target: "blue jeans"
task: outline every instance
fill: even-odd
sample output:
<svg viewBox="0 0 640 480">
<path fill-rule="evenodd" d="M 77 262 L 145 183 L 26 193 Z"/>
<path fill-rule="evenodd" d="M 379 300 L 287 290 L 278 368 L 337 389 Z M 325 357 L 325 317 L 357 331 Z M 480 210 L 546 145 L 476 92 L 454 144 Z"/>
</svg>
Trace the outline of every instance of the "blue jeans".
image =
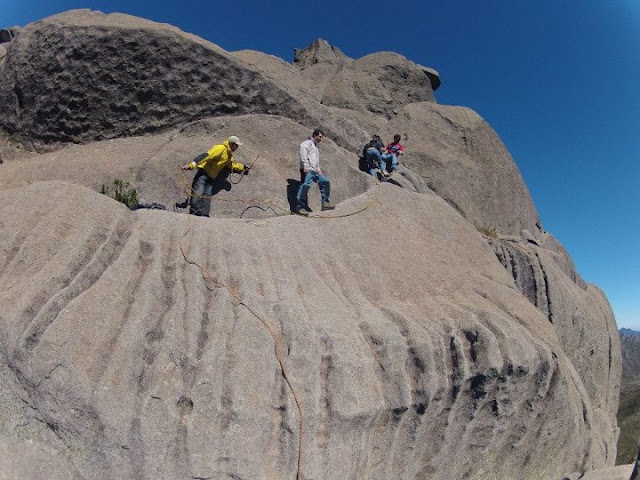
<svg viewBox="0 0 640 480">
<path fill-rule="evenodd" d="M 207 217 L 210 215 L 211 197 L 214 192 L 215 185 L 213 180 L 207 176 L 203 169 L 198 169 L 196 174 L 192 183 L 192 190 L 190 198 L 190 214 Z"/>
<path fill-rule="evenodd" d="M 386 163 L 386 169 L 391 172 L 392 172 L 396 170 L 398 166 L 398 162 L 397 157 L 395 154 L 391 153 L 386 153 L 381 155 L 381 159 Z"/>
<path fill-rule="evenodd" d="M 368 165 L 370 175 L 375 176 L 376 161 L 382 171 L 385 172 L 386 170 L 386 166 L 382 160 L 382 156 L 380 152 L 375 148 L 369 148 L 366 152 L 366 158 Z"/>
<path fill-rule="evenodd" d="M 330 183 L 327 177 L 314 171 L 310 171 L 306 173 L 303 181 L 300 186 L 297 195 L 297 209 L 307 207 L 308 200 L 307 198 L 308 192 L 314 181 L 318 184 L 323 204 L 329 202 L 330 188 Z"/>
</svg>

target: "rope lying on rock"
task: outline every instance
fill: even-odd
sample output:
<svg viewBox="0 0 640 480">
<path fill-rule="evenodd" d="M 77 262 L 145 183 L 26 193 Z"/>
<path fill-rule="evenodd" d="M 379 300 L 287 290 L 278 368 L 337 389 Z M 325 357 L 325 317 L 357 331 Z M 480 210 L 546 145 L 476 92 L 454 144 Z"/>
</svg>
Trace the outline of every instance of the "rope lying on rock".
<svg viewBox="0 0 640 480">
<path fill-rule="evenodd" d="M 272 324 L 260 315 L 243 300 L 238 293 L 224 283 L 218 280 L 205 268 L 199 263 L 188 256 L 183 245 L 184 240 L 192 230 L 192 222 L 191 215 L 188 215 L 188 227 L 179 244 L 181 252 L 186 263 L 193 265 L 199 268 L 204 279 L 212 283 L 218 288 L 224 288 L 235 301 L 234 305 L 243 307 L 265 326 L 274 341 L 275 354 L 285 380 L 294 398 L 299 414 L 299 444 L 297 464 L 297 480 L 302 479 L 302 465 L 304 444 L 306 436 L 306 417 L 300 401 L 299 394 L 293 385 L 291 379 L 291 375 L 286 365 L 286 354 L 287 350 L 283 344 L 283 340 L 279 332 L 274 328 Z M 204 286 L 210 291 L 216 291 L 208 283 Z"/>
<path fill-rule="evenodd" d="M 263 324 L 273 339 L 275 355 L 285 380 L 294 398 L 299 414 L 299 443 L 297 463 L 297 480 L 302 480 L 303 455 L 306 436 L 306 416 L 300 399 L 300 395 L 292 383 L 291 375 L 286 365 L 287 350 L 283 344 L 283 340 L 279 331 L 273 326 L 272 322 L 264 318 L 245 302 L 238 293 L 224 283 L 215 278 L 210 272 L 199 263 L 188 256 L 185 250 L 184 241 L 192 231 L 192 217 L 188 214 L 188 228 L 179 242 L 180 250 L 186 263 L 197 267 L 206 281 L 205 287 L 210 291 L 215 291 L 215 288 L 224 288 L 235 302 L 231 302 L 236 306 L 242 306 L 253 316 Z M 303 216 L 307 218 L 332 219 L 348 217 L 363 212 L 379 200 L 380 192 L 380 182 L 376 181 L 376 193 L 365 206 L 355 211 L 343 214 Z M 292 213 L 272 203 L 268 200 L 264 200 L 259 203 L 270 205 L 265 208 L 258 205 L 251 205 L 245 208 L 240 216 L 240 219 L 248 209 L 257 208 L 267 212 L 270 208 L 277 215 L 275 208 L 288 214 Z M 203 196 L 194 192 L 183 171 L 181 170 L 189 198 Z M 238 201 L 246 203 L 257 201 L 255 199 L 248 200 L 238 199 L 217 199 L 221 201 Z M 259 160 L 258 156 L 251 167 Z M 241 177 L 235 184 L 241 183 Z M 211 287 L 209 281 L 216 287 Z"/>
</svg>

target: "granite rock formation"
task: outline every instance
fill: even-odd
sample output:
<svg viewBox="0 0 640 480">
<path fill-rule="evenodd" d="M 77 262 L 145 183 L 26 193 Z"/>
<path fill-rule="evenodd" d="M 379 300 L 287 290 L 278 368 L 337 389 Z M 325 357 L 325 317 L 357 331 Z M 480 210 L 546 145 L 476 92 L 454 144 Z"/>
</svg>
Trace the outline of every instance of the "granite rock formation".
<svg viewBox="0 0 640 480">
<path fill-rule="evenodd" d="M 0 400 L 0 448 L 6 452 L 3 469 L 18 478 L 168 478 L 573 479 L 593 470 L 612 466 L 616 455 L 616 414 L 620 384 L 620 345 L 613 315 L 602 291 L 582 280 L 565 249 L 544 229 L 516 165 L 493 129 L 472 110 L 436 104 L 437 73 L 388 51 L 353 60 L 321 39 L 296 53 L 293 64 L 255 51 L 230 52 L 175 28 L 128 16 L 81 10 L 58 15 L 12 31 L 0 67 L 1 136 L 0 197 Z M 244 141 L 236 158 L 254 166 L 249 177 L 229 177 L 229 189 L 213 197 L 213 219 L 194 218 L 171 211 L 131 210 L 96 191 L 117 177 L 135 185 L 143 201 L 169 204 L 184 199 L 190 180 L 177 167 L 232 133 Z M 297 146 L 318 125 L 328 134 L 321 146 L 323 168 L 331 180 L 335 212 L 308 218 L 286 215 L 297 184 Z M 372 133 L 401 133 L 408 151 L 397 174 L 384 184 L 358 170 L 358 152 Z M 312 209 L 320 205 L 316 190 L 312 190 Z"/>
<path fill-rule="evenodd" d="M 231 113 L 263 113 L 290 117 L 310 126 L 336 116 L 325 107 L 274 81 L 213 44 L 169 26 L 122 14 L 104 15 L 98 12 L 80 10 L 54 16 L 29 25 L 7 44 L 6 64 L 0 75 L 0 103 L 5 107 L 0 126 L 19 141 L 41 150 L 61 142 L 83 142 L 149 133 L 197 119 Z M 358 126 L 344 119 L 335 118 L 327 132 L 337 139 L 364 139 L 364 134 Z"/>
<path fill-rule="evenodd" d="M 462 215 L 478 227 L 504 234 L 522 235 L 522 229 L 537 234 L 541 229 L 536 209 L 518 169 L 506 148 L 492 128 L 475 112 L 467 108 L 418 102 L 407 105 L 393 118 L 380 128 L 381 137 L 392 138 L 395 132 L 401 133 L 403 144 L 411 147 L 411 156 L 403 160 L 404 164 L 427 181 L 429 187 L 448 202 Z"/>
</svg>

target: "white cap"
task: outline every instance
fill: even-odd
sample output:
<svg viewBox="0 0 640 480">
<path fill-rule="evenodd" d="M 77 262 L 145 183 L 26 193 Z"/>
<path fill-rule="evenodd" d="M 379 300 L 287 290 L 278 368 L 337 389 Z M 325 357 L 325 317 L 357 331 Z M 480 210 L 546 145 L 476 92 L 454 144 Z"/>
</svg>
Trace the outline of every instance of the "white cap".
<svg viewBox="0 0 640 480">
<path fill-rule="evenodd" d="M 240 142 L 238 137 L 234 135 L 233 135 L 229 137 L 228 138 L 227 140 L 229 144 L 233 143 L 239 146 L 243 144 Z"/>
</svg>

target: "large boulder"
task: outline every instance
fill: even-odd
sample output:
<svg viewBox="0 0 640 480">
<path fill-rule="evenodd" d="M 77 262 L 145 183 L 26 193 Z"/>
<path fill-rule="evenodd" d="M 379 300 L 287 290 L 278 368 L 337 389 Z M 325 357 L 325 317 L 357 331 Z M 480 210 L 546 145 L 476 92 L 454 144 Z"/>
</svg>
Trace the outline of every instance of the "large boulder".
<svg viewBox="0 0 640 480">
<path fill-rule="evenodd" d="M 128 211 L 123 205 L 82 187 L 47 181 L 0 193 L 2 263 L 0 267 L 0 321 L 3 355 L 39 416 L 69 448 L 74 467 L 86 478 L 208 478 L 225 475 L 246 478 L 488 478 L 554 478 L 600 465 L 610 434 L 596 427 L 597 410 L 552 325 L 517 289 L 483 237 L 449 205 L 434 194 L 416 194 L 386 184 L 346 201 L 328 218 L 281 217 L 269 220 L 199 219 L 168 212 Z M 371 256 L 371 244 L 393 246 L 393 258 L 382 265 Z"/>
<path fill-rule="evenodd" d="M 231 135 L 239 135 L 244 145 L 234 154 L 234 161 L 254 166 L 247 177 L 236 174 L 229 175 L 223 189 L 213 197 L 211 214 L 215 217 L 233 217 L 272 216 L 289 212 L 300 181 L 298 148 L 300 143 L 311 135 L 311 130 L 286 118 L 269 115 L 233 115 L 201 120 L 158 135 L 114 139 L 82 145 L 71 145 L 61 150 L 31 156 L 5 164 L 0 179 L 0 189 L 12 188 L 39 181 L 54 179 L 68 181 L 100 192 L 103 186 L 109 187 L 116 180 L 122 180 L 136 190 L 141 203 L 160 203 L 171 209 L 174 203 L 183 201 L 189 196 L 193 172 L 181 172 L 180 167 L 211 147 Z M 357 156 L 337 146 L 328 136 L 320 145 L 322 168 L 332 182 L 332 201 L 339 202 L 362 193 L 375 184 L 375 180 L 357 169 Z M 312 208 L 320 208 L 320 199 L 316 188 L 308 194 Z"/>
<path fill-rule="evenodd" d="M 0 446 L 11 459 L 4 470 L 39 478 L 41 465 L 51 462 L 50 478 L 536 478 L 578 478 L 586 471 L 614 464 L 621 350 L 611 310 L 602 292 L 582 280 L 565 248 L 543 229 L 519 170 L 493 129 L 471 109 L 435 104 L 438 73 L 387 51 L 353 60 L 321 39 L 297 53 L 293 64 L 255 51 L 224 52 L 220 47 L 172 27 L 124 15 L 72 10 L 11 32 L 0 67 L 0 156 L 0 331 Z M 233 158 L 252 167 L 249 177 L 228 176 L 228 188 L 213 197 L 212 220 L 173 213 L 170 205 L 187 197 L 192 175 L 178 167 L 233 133 L 245 142 Z M 327 133 L 320 146 L 322 168 L 330 178 L 336 211 L 305 218 L 287 214 L 299 183 L 297 146 L 318 125 Z M 397 174 L 383 185 L 357 169 L 359 150 L 373 131 L 387 139 L 399 132 L 408 151 Z M 97 192 L 117 178 L 136 188 L 142 202 L 162 202 L 170 211 L 132 211 Z M 309 200 L 318 211 L 319 199 L 315 186 Z"/>
<path fill-rule="evenodd" d="M 28 146 L 41 149 L 64 142 L 82 142 L 155 132 L 198 119 L 221 114 L 263 113 L 285 116 L 312 128 L 322 123 L 327 132 L 344 145 L 365 140 L 366 134 L 357 125 L 286 85 L 276 81 L 216 45 L 171 26 L 121 14 L 104 14 L 87 10 L 76 10 L 53 16 L 23 28 L 7 46 L 6 58 L 0 69 L 0 103 L 5 107 L 0 119 L 0 127 Z"/>
<path fill-rule="evenodd" d="M 378 132 L 385 141 L 390 141 L 396 133 L 401 134 L 408 153 L 400 158 L 401 163 L 421 176 L 433 190 L 478 228 L 501 234 L 522 235 L 522 229 L 537 235 L 540 231 L 540 221 L 529 192 L 514 161 L 495 131 L 476 112 L 464 107 L 445 106 L 427 102 L 409 104 L 396 116 L 384 125 Z"/>
<path fill-rule="evenodd" d="M 572 268 L 567 273 L 565 258 L 557 252 L 526 241 L 495 239 L 491 241 L 498 258 L 506 269 L 511 273 L 518 288 L 546 317 L 555 330 L 567 354 L 580 375 L 591 400 L 593 411 L 592 423 L 595 430 L 608 433 L 608 438 L 596 447 L 604 464 L 611 461 L 612 447 L 617 441 L 619 431 L 616 422 L 622 366 L 620 353 L 621 349 L 614 317 L 605 295 L 595 286 L 586 284 L 580 279 Z"/>
<path fill-rule="evenodd" d="M 355 60 L 346 56 L 335 47 L 330 46 L 324 39 L 318 39 L 305 49 L 296 50 L 294 65 L 300 69 L 302 74 L 312 85 L 311 91 L 316 94 L 324 105 L 379 115 L 387 119 L 398 113 L 401 107 L 410 103 L 425 101 L 435 102 L 431 80 L 424 68 L 393 52 L 380 52 Z"/>
<path fill-rule="evenodd" d="M 293 65 L 264 53 L 246 50 L 233 52 L 236 56 L 272 78 L 287 85 L 290 92 L 304 89 L 302 95 L 320 103 L 336 115 L 347 118 L 370 132 L 375 131 L 407 104 L 424 101 L 435 102 L 433 91 L 440 85 L 438 73 L 433 70 L 416 64 L 401 55 L 391 52 L 380 52 L 353 60 L 323 39 L 317 39 L 304 49 L 296 49 Z M 363 143 L 355 137 L 351 145 L 357 149 Z"/>
<path fill-rule="evenodd" d="M 620 340 L 624 346 L 622 349 L 623 375 L 630 380 L 640 380 L 640 335 L 630 334 L 625 335 L 621 335 Z"/>
</svg>

